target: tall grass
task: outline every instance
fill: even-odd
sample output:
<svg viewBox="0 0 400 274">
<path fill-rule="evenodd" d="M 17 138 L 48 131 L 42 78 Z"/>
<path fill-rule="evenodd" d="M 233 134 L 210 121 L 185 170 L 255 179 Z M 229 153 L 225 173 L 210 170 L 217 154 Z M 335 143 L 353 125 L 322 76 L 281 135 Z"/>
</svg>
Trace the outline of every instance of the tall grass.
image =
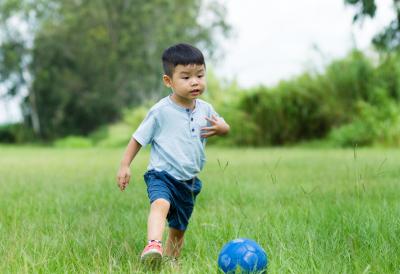
<svg viewBox="0 0 400 274">
<path fill-rule="evenodd" d="M 208 148 L 208 165 L 200 175 L 203 185 L 187 234 L 179 268 L 163 265 L 156 273 L 216 273 L 218 252 L 226 241 L 239 237 L 253 238 L 264 247 L 269 257 L 269 273 L 400 273 L 400 221 L 399 150 L 369 149 L 351 150 L 267 149 L 224 149 Z M 122 149 L 56 149 L 0 147 L 0 273 L 147 273 L 152 272 L 139 263 L 138 257 L 146 241 L 146 220 L 149 207 L 142 175 L 147 165 L 148 151 L 141 151 L 132 168 L 133 174 L 132 181 L 125 193 L 119 191 L 114 180 Z"/>
</svg>

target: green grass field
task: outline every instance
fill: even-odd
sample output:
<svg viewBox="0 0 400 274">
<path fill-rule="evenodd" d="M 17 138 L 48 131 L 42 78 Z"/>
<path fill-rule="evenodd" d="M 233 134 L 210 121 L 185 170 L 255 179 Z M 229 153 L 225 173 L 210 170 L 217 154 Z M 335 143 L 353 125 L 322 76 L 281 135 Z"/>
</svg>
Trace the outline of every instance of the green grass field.
<svg viewBox="0 0 400 274">
<path fill-rule="evenodd" d="M 204 182 L 187 234 L 179 269 L 165 265 L 155 273 L 217 273 L 217 259 L 220 248 L 228 241 L 238 237 L 252 238 L 263 246 L 269 257 L 269 273 L 400 273 L 400 150 L 389 149 L 327 150 L 291 148 L 286 149 L 227 149 L 207 148 L 208 163 L 199 177 Z M 123 149 L 63 149 L 0 147 L 0 273 L 151 273 L 137 260 L 146 240 L 146 222 L 149 205 L 142 176 L 147 166 L 148 151 L 142 151 L 133 163 L 131 184 L 123 194 L 119 191 L 115 182 L 115 176 Z"/>
</svg>

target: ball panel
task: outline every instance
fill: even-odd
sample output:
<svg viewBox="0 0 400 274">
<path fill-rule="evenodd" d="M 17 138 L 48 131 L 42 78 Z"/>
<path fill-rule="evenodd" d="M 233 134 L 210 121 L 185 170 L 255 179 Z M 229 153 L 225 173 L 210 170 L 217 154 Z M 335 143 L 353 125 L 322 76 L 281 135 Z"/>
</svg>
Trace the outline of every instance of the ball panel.
<svg viewBox="0 0 400 274">
<path fill-rule="evenodd" d="M 256 254 L 250 251 L 247 251 L 240 259 L 240 263 L 239 263 L 242 269 L 242 270 L 249 271 L 255 271 L 260 270 L 262 269 L 258 269 L 257 265 L 258 261 L 258 258 Z"/>
<path fill-rule="evenodd" d="M 237 238 L 239 239 L 232 240 L 231 243 L 241 243 L 245 242 L 246 239 L 242 238 Z"/>
<path fill-rule="evenodd" d="M 246 248 L 247 250 L 252 252 L 256 252 L 256 248 L 254 247 L 255 246 L 248 243 L 246 243 Z"/>
</svg>

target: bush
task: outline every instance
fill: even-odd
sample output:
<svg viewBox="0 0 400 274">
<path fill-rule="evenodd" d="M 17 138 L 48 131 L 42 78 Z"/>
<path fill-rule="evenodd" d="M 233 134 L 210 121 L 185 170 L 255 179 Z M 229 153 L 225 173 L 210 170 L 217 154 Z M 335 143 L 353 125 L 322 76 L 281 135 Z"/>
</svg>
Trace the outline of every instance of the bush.
<svg viewBox="0 0 400 274">
<path fill-rule="evenodd" d="M 351 146 L 363 146 L 380 144 L 388 146 L 400 146 L 400 105 L 392 101 L 387 100 L 384 104 L 376 106 L 363 102 L 358 103 L 359 115 L 354 120 L 354 121 L 341 127 L 335 129 L 330 133 L 329 138 L 335 145 L 344 147 Z"/>
<path fill-rule="evenodd" d="M 305 74 L 295 80 L 282 82 L 276 87 L 271 89 L 263 87 L 259 87 L 243 95 L 239 108 L 247 114 L 250 118 L 259 128 L 259 133 L 254 143 L 256 145 L 280 145 L 325 136 L 336 119 L 335 115 L 335 111 L 331 111 L 329 103 L 324 103 L 324 98 L 325 94 L 317 88 L 316 84 L 318 80 L 309 74 Z"/>
<path fill-rule="evenodd" d="M 239 107 L 259 131 L 256 138 L 252 140 L 253 145 L 280 145 L 324 138 L 335 127 L 329 138 L 339 145 L 350 145 L 356 142 L 360 145 L 366 145 L 378 142 L 395 145 L 397 141 L 396 117 L 397 113 L 396 102 L 400 102 L 400 55 L 390 55 L 378 61 L 378 65 L 376 65 L 360 51 L 355 50 L 345 58 L 335 61 L 328 65 L 323 73 L 305 73 L 291 80 L 281 82 L 274 88 L 260 87 L 244 92 Z"/>
<path fill-rule="evenodd" d="M 60 148 L 85 148 L 92 147 L 93 145 L 93 143 L 91 139 L 79 136 L 67 136 L 67 137 L 60 139 L 56 140 L 53 144 L 53 146 Z"/>
<path fill-rule="evenodd" d="M 217 138 L 213 137 L 208 139 L 207 143 L 211 145 L 215 144 L 218 145 L 222 145 L 226 146 L 230 145 L 247 146 L 252 146 L 256 141 L 260 133 L 260 129 L 254 122 L 248 114 L 241 110 L 232 102 L 232 103 L 219 104 L 216 108 L 218 113 L 224 118 L 226 122 L 230 125 L 231 129 L 228 135 L 221 138 Z"/>
<path fill-rule="evenodd" d="M 3 143 L 15 143 L 16 141 L 16 137 L 14 133 L 14 127 L 11 125 L 2 125 L 4 126 L 0 126 L 0 142 Z"/>
<path fill-rule="evenodd" d="M 139 126 L 146 116 L 149 110 L 153 104 L 150 102 L 148 102 L 138 107 L 131 109 L 127 109 L 123 111 L 123 122 L 128 125 L 133 129 L 131 130 L 136 130 Z"/>
<path fill-rule="evenodd" d="M 107 133 L 106 137 L 100 140 L 96 143 L 96 146 L 103 147 L 123 147 L 127 145 L 130 139 L 133 132 L 133 130 L 130 125 L 122 122 L 115 124 L 111 125 L 106 128 L 107 132 Z"/>
<path fill-rule="evenodd" d="M 375 73 L 375 69 L 371 61 L 361 52 L 357 50 L 353 50 L 346 58 L 334 61 L 326 67 L 324 74 L 321 75 L 324 86 L 324 91 L 327 95 L 331 96 L 339 103 L 338 106 L 347 113 L 351 113 L 356 102 L 362 100 L 368 102 L 376 84 Z"/>
<path fill-rule="evenodd" d="M 389 98 L 395 100 L 399 102 L 400 100 L 400 53 L 396 54 L 389 54 L 383 58 L 383 60 L 376 69 L 374 80 L 375 84 L 376 85 L 385 90 L 385 92 Z"/>
<path fill-rule="evenodd" d="M 21 123 L 17 124 L 9 124 L 0 126 L 0 143 L 17 143 L 17 144 L 36 141 L 35 140 L 35 136 L 32 130 Z"/>
<path fill-rule="evenodd" d="M 123 110 L 123 118 L 120 122 L 101 127 L 89 135 L 89 137 L 95 146 L 104 147 L 123 147 L 127 145 L 134 131 L 140 124 L 145 117 L 150 107 L 150 103 L 146 103 L 146 104 L 135 108 L 127 109 Z"/>
</svg>

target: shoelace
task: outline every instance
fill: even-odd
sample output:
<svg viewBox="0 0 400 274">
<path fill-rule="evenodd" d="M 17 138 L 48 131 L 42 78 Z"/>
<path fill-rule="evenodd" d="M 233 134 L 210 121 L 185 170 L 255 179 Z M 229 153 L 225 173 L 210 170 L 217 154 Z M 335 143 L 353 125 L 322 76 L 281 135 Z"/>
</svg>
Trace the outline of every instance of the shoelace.
<svg viewBox="0 0 400 274">
<path fill-rule="evenodd" d="M 146 248 L 146 250 L 151 249 L 149 248 L 157 247 L 161 248 L 161 244 L 157 242 L 151 242 L 151 244 L 150 242 Z"/>
</svg>

